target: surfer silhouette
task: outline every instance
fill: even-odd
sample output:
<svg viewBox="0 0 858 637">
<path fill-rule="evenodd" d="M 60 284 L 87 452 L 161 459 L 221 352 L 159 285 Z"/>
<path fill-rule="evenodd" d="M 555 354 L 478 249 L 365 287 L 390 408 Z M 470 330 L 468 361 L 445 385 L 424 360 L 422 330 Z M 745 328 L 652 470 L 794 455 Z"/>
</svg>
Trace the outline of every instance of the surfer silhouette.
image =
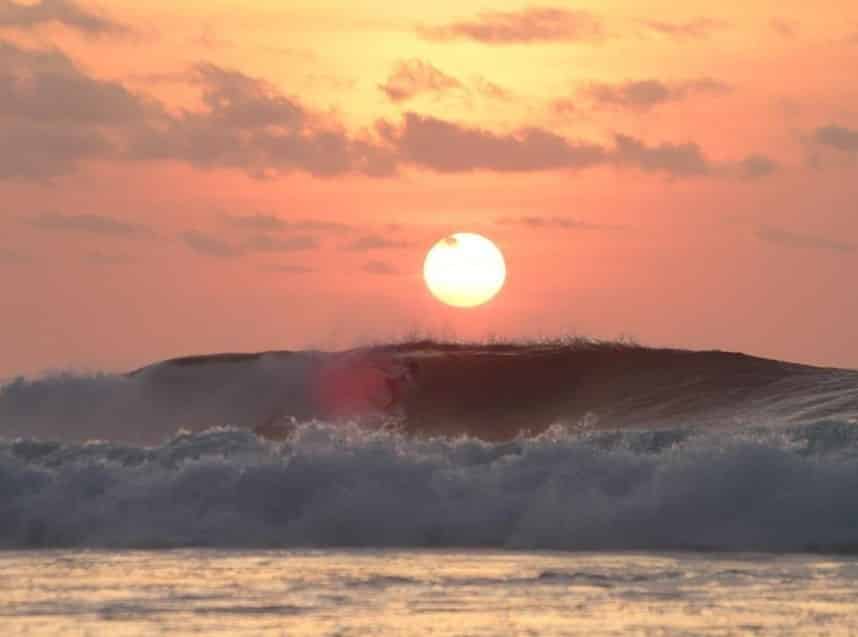
<svg viewBox="0 0 858 637">
<path fill-rule="evenodd" d="M 389 356 L 362 353 L 339 357 L 322 367 L 311 383 L 309 388 L 319 409 L 318 416 L 324 418 L 350 418 L 365 419 L 403 417 L 405 413 L 405 403 L 410 393 L 415 389 L 419 365 L 414 361 L 401 361 Z M 285 406 L 278 406 L 272 415 L 254 429 L 255 433 L 260 437 L 280 439 L 288 437 L 296 425 L 295 419 L 288 417 Z"/>
</svg>

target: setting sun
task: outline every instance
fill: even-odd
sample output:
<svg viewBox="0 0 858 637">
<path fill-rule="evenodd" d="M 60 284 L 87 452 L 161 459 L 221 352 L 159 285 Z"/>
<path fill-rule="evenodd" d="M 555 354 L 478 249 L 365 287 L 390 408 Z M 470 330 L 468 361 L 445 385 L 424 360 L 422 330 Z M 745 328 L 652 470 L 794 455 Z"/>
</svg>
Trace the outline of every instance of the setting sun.
<svg viewBox="0 0 858 637">
<path fill-rule="evenodd" d="M 470 233 L 457 233 L 440 240 L 427 254 L 424 266 L 424 275 L 428 288 L 435 297 L 444 303 L 455 307 L 470 308 L 485 304 L 495 297 L 503 287 L 506 279 L 506 265 L 502 254 L 494 243 L 481 235 Z"/>
</svg>

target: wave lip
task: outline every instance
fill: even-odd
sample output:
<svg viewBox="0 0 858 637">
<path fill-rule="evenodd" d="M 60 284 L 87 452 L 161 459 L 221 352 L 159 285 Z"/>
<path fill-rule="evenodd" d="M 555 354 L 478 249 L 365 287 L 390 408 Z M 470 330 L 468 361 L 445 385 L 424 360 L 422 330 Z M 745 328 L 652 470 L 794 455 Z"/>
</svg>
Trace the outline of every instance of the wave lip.
<svg viewBox="0 0 858 637">
<path fill-rule="evenodd" d="M 9 549 L 52 547 L 480 547 L 575 550 L 858 551 L 858 443 L 849 424 L 832 422 L 782 430 L 705 433 L 680 432 L 666 437 L 663 432 L 573 433 L 557 428 L 539 436 L 495 444 L 470 438 L 411 438 L 400 433 L 321 423 L 300 424 L 285 443 L 267 442 L 246 431 L 223 429 L 183 435 L 154 448 L 108 443 L 76 445 L 21 440 L 0 442 L 0 546 Z"/>
<path fill-rule="evenodd" d="M 221 425 L 282 434 L 280 425 L 311 420 L 396 419 L 412 434 L 453 436 L 464 434 L 490 440 L 512 439 L 522 431 L 540 433 L 556 422 L 581 423 L 585 428 L 612 429 L 739 428 L 764 424 L 779 426 L 828 420 L 858 423 L 858 372 L 816 368 L 722 352 L 693 352 L 585 342 L 536 345 L 466 345 L 420 342 L 335 353 L 309 352 L 276 352 L 204 356 L 162 362 L 125 375 L 60 375 L 37 379 L 19 379 L 0 388 L 0 435 L 82 441 L 95 438 L 155 445 L 179 430 L 201 431 Z M 396 369 L 409 369 L 409 382 L 404 386 Z"/>
</svg>

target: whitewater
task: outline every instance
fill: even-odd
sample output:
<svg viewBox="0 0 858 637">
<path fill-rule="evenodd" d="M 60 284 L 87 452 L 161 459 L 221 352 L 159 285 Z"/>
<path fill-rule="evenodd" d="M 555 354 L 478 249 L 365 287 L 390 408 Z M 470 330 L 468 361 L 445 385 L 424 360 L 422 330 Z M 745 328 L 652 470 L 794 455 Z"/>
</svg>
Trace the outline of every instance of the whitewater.
<svg viewBox="0 0 858 637">
<path fill-rule="evenodd" d="M 858 372 L 810 367 L 721 352 L 688 352 L 596 343 L 508 345 L 414 343 L 340 352 L 278 352 L 191 357 L 157 363 L 125 374 L 59 374 L 15 379 L 0 388 L 0 527 L 0 617 L 6 634 L 108 632 L 119 623 L 124 634 L 398 634 L 481 635 L 514 634 L 852 634 L 858 630 L 855 556 L 858 546 Z"/>
</svg>

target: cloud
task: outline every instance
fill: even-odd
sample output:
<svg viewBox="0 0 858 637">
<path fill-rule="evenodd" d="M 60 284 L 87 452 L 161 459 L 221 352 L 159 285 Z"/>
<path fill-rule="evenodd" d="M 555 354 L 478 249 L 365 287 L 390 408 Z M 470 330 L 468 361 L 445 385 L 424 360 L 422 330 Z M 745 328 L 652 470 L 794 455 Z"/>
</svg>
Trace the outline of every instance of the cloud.
<svg viewBox="0 0 858 637">
<path fill-rule="evenodd" d="M 180 237 L 192 250 L 200 254 L 213 257 L 224 258 L 231 258 L 241 255 L 242 251 L 233 246 L 229 243 L 211 235 L 196 230 L 192 230 L 181 233 Z"/>
<path fill-rule="evenodd" d="M 300 265 L 282 264 L 276 264 L 265 266 L 261 269 L 268 271 L 290 274 L 307 274 L 317 272 L 315 268 Z"/>
<path fill-rule="evenodd" d="M 533 229 L 541 229 L 595 231 L 611 231 L 623 229 L 621 226 L 606 224 L 600 224 L 583 221 L 569 217 L 562 217 L 523 216 L 519 217 L 504 217 L 496 219 L 495 223 L 501 225 L 510 225 L 521 226 Z"/>
<path fill-rule="evenodd" d="M 281 231 L 347 233 L 353 230 L 352 226 L 344 223 L 306 219 L 292 220 L 269 214 L 255 214 L 251 215 L 229 215 L 225 218 L 229 224 L 235 227 L 264 232 Z"/>
<path fill-rule="evenodd" d="M 301 171 L 324 177 L 353 173 L 384 177 L 394 172 L 396 163 L 387 150 L 370 141 L 353 138 L 340 127 L 324 126 L 295 99 L 282 95 L 272 86 L 262 80 L 210 64 L 201 64 L 195 68 L 195 79 L 202 87 L 203 110 L 187 111 L 176 117 L 166 118 L 157 126 L 150 127 L 146 135 L 139 136 L 128 155 L 132 158 L 146 160 L 173 159 L 187 162 L 202 168 L 237 168 L 259 177 L 268 171 L 282 173 Z"/>
<path fill-rule="evenodd" d="M 809 249 L 825 251 L 841 254 L 852 254 L 858 250 L 858 245 L 813 235 L 797 233 L 773 226 L 764 226 L 757 229 L 756 235 L 759 239 L 767 242 L 792 248 Z"/>
<path fill-rule="evenodd" d="M 416 59 L 399 62 L 385 84 L 378 86 L 392 102 L 396 103 L 409 100 L 419 95 L 427 93 L 440 94 L 448 91 L 462 88 L 461 82 L 455 78 L 444 73 L 429 63 Z"/>
<path fill-rule="evenodd" d="M 473 81 L 473 86 L 477 93 L 492 99 L 507 101 L 513 99 L 513 93 L 507 89 L 481 76 L 476 76 Z"/>
<path fill-rule="evenodd" d="M 759 154 L 752 154 L 737 164 L 739 176 L 746 179 L 754 179 L 768 176 L 778 171 L 780 167 L 779 163 L 765 155 Z"/>
<path fill-rule="evenodd" d="M 398 249 L 408 248 L 412 245 L 405 241 L 395 240 L 379 235 L 367 235 L 357 239 L 342 248 L 348 251 L 359 252 L 366 252 L 379 250 Z"/>
<path fill-rule="evenodd" d="M 371 260 L 364 264 L 362 268 L 363 271 L 374 275 L 395 275 L 399 274 L 399 270 L 394 266 L 386 261 L 376 260 Z"/>
<path fill-rule="evenodd" d="M 655 146 L 648 146 L 639 140 L 625 135 L 616 135 L 616 147 L 612 156 L 619 165 L 631 165 L 645 172 L 654 173 L 664 173 L 674 177 L 685 177 L 706 175 L 711 172 L 712 166 L 703 154 L 699 146 L 695 143 L 675 144 L 666 143 Z"/>
<path fill-rule="evenodd" d="M 534 8 L 511 12 L 483 12 L 474 19 L 433 27 L 418 27 L 418 34 L 426 40 L 443 41 L 463 39 L 494 45 L 591 41 L 599 39 L 603 32 L 601 22 L 592 14 L 582 11 L 574 11 L 558 8 Z"/>
<path fill-rule="evenodd" d="M 20 48 L 13 44 L 0 40 L 0 138 L 5 148 L 17 148 L 16 153 L 0 153 L 0 178 L 46 178 L 69 172 L 80 160 L 110 156 L 115 150 L 114 144 L 105 132 L 106 127 L 139 122 L 150 105 L 118 84 L 89 77 L 61 52 L 54 50 L 39 51 Z"/>
<path fill-rule="evenodd" d="M 18 264 L 27 262 L 29 259 L 25 255 L 13 250 L 4 248 L 0 248 L 0 264 Z"/>
<path fill-rule="evenodd" d="M 119 238 L 150 238 L 155 236 L 155 232 L 143 225 L 129 222 L 108 216 L 93 214 L 65 214 L 53 212 L 45 212 L 38 215 L 26 218 L 26 223 L 39 228 L 58 231 L 72 231 Z"/>
<path fill-rule="evenodd" d="M 31 28 L 47 23 L 58 23 L 89 35 L 100 35 L 112 33 L 124 33 L 128 30 L 122 25 L 85 9 L 71 0 L 41 0 L 33 4 L 23 4 L 10 0 L 0 0 L 0 27 Z"/>
<path fill-rule="evenodd" d="M 814 138 L 817 143 L 845 152 L 858 152 L 858 130 L 854 130 L 837 125 L 830 125 L 817 128 L 814 134 Z"/>
<path fill-rule="evenodd" d="M 288 237 L 281 237 L 263 233 L 259 233 L 238 242 L 231 242 L 201 231 L 191 230 L 183 233 L 179 236 L 191 249 L 200 254 L 213 257 L 228 258 L 243 256 L 254 253 L 287 253 L 313 250 L 319 247 L 319 240 L 315 237 L 303 235 Z"/>
<path fill-rule="evenodd" d="M 730 25 L 722 21 L 705 18 L 699 18 L 685 22 L 672 22 L 656 20 L 644 20 L 643 23 L 648 29 L 658 34 L 675 39 L 705 39 L 709 37 L 714 33 L 725 28 Z"/>
<path fill-rule="evenodd" d="M 447 121 L 407 112 L 402 129 L 398 133 L 397 148 L 402 158 L 421 166 L 440 172 L 461 172 L 475 170 L 490 170 L 502 172 L 560 169 L 579 169 L 603 163 L 606 157 L 605 150 L 596 144 L 571 142 L 551 132 L 537 128 L 527 128 L 513 134 L 497 134 L 481 129 L 464 127 Z"/>
<path fill-rule="evenodd" d="M 132 263 L 136 260 L 129 256 L 124 254 L 114 254 L 99 252 L 92 252 L 85 256 L 85 261 L 91 264 L 104 266 L 127 265 Z"/>
<path fill-rule="evenodd" d="M 264 234 L 260 234 L 251 238 L 242 244 L 244 252 L 289 252 L 313 250 L 319 247 L 319 240 L 315 237 L 302 235 L 284 238 Z"/>
<path fill-rule="evenodd" d="M 774 32 L 783 37 L 791 39 L 796 37 L 798 34 L 798 26 L 796 22 L 782 18 L 775 17 L 770 20 L 769 25 Z"/>
<path fill-rule="evenodd" d="M 728 93 L 731 89 L 728 84 L 709 78 L 702 78 L 682 82 L 668 83 L 653 79 L 626 82 L 618 84 L 594 83 L 584 90 L 584 95 L 599 105 L 640 110 L 646 110 L 670 102 L 680 101 L 696 94 L 710 94 L 714 95 Z"/>
</svg>

